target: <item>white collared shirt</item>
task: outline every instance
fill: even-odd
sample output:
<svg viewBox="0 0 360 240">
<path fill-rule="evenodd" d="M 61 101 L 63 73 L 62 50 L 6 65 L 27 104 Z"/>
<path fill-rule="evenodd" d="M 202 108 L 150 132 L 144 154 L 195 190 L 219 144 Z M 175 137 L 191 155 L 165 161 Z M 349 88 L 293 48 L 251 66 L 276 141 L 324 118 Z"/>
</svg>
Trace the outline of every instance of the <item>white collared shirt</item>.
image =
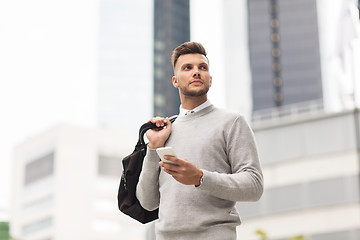
<svg viewBox="0 0 360 240">
<path fill-rule="evenodd" d="M 179 117 L 180 116 L 184 116 L 188 114 L 188 113 L 192 113 L 197 112 L 211 105 L 211 104 L 210 100 L 205 101 L 203 104 L 202 104 L 191 110 L 185 109 L 182 108 L 182 105 L 180 105 Z"/>
</svg>

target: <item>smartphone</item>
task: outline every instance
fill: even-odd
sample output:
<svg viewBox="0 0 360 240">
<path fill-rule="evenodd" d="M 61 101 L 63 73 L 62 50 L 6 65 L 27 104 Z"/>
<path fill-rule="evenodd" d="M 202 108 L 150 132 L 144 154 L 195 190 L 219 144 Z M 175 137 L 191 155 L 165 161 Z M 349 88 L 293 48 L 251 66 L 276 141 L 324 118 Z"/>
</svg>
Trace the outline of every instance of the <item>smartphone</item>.
<svg viewBox="0 0 360 240">
<path fill-rule="evenodd" d="M 165 159 L 164 157 L 165 155 L 176 156 L 176 155 L 172 147 L 160 147 L 162 148 L 157 148 L 156 150 L 158 155 L 163 162 L 175 165 L 178 165 L 173 162 Z"/>
</svg>

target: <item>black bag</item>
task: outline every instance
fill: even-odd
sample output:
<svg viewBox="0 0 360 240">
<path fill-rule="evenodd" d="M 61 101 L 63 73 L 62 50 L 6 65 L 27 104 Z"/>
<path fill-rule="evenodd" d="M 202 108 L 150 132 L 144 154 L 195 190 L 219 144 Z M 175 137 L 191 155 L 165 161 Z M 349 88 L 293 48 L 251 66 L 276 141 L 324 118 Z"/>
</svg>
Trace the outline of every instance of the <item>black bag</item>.
<svg viewBox="0 0 360 240">
<path fill-rule="evenodd" d="M 143 161 L 146 154 L 147 145 L 146 145 L 143 137 L 146 131 L 150 129 L 158 128 L 156 125 L 150 122 L 147 122 L 141 126 L 139 132 L 139 136 L 138 141 L 132 154 L 126 157 L 122 160 L 123 168 L 123 172 L 121 177 L 120 184 L 118 192 L 118 206 L 120 211 L 142 223 L 147 223 L 157 219 L 158 217 L 158 209 L 152 211 L 148 211 L 143 208 L 136 197 L 136 188 L 142 168 Z M 170 118 L 170 122 L 174 122 L 177 116 Z"/>
</svg>

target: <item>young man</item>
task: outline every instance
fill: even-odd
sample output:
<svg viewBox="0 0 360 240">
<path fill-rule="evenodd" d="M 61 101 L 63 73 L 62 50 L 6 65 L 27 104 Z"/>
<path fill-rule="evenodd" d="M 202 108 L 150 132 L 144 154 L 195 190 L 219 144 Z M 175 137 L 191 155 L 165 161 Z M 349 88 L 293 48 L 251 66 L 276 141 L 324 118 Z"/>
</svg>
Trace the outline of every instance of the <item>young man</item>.
<svg viewBox="0 0 360 240">
<path fill-rule="evenodd" d="M 201 44 L 193 42 L 186 42 L 176 48 L 173 53 L 172 58 L 174 73 L 172 80 L 174 87 L 179 89 L 181 103 L 179 116 L 173 124 L 166 118 L 157 117 L 149 120 L 159 126 L 167 126 L 159 130 L 149 130 L 146 134 L 149 141 L 147 152 L 137 188 L 137 197 L 144 208 L 148 210 L 153 210 L 159 207 L 159 219 L 156 223 L 155 228 L 157 240 L 197 239 L 226 240 L 236 239 L 236 226 L 240 224 L 240 218 L 235 206 L 236 201 L 256 201 L 261 197 L 263 190 L 263 179 L 253 134 L 247 123 L 240 114 L 227 111 L 214 107 L 207 98 L 207 93 L 212 84 L 206 52 Z M 167 160 L 173 161 L 176 165 L 161 162 L 155 150 L 164 146 L 172 146 L 177 156 L 166 156 Z"/>
</svg>

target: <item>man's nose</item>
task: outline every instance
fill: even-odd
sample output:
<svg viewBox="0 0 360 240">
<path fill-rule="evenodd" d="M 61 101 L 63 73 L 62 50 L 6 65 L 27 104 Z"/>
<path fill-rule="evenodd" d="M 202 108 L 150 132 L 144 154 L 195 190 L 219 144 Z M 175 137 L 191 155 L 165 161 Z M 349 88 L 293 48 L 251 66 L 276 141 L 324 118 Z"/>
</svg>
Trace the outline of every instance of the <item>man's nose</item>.
<svg viewBox="0 0 360 240">
<path fill-rule="evenodd" d="M 198 68 L 194 68 L 193 77 L 197 77 L 196 78 L 200 77 L 200 72 Z"/>
</svg>

